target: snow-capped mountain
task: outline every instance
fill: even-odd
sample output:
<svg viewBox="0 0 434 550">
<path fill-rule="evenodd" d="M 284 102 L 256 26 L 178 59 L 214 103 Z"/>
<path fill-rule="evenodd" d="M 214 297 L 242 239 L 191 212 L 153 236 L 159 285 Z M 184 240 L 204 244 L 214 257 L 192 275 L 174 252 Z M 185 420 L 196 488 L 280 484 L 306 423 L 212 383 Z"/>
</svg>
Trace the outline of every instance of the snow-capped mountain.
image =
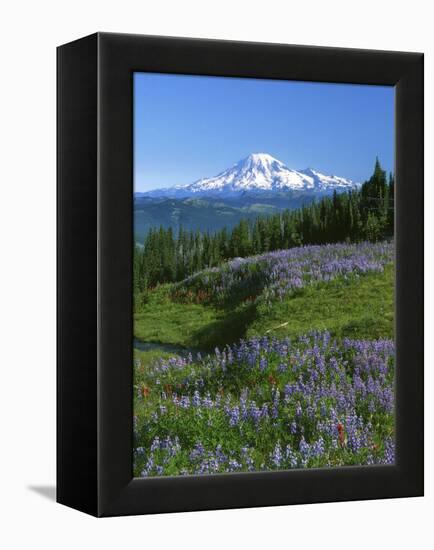
<svg viewBox="0 0 434 550">
<path fill-rule="evenodd" d="M 227 197 L 247 193 L 253 193 L 294 191 L 324 194 L 331 193 L 335 190 L 339 192 L 355 189 L 358 185 L 351 180 L 333 175 L 325 175 L 309 168 L 304 170 L 294 170 L 287 167 L 284 163 L 268 154 L 264 153 L 254 153 L 241 160 L 231 167 L 214 177 L 201 179 L 191 184 L 177 186 L 148 192 L 147 196 L 162 197 L 185 198 L 195 196 L 208 196 Z"/>
</svg>

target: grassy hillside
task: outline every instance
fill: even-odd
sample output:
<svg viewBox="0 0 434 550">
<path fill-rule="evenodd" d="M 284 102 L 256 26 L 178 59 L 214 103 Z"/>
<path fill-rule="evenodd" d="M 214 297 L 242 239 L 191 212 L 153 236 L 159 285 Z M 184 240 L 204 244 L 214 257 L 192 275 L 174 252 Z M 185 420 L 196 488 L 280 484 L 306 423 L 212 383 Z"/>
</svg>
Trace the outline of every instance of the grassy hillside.
<svg viewBox="0 0 434 550">
<path fill-rule="evenodd" d="M 158 342 L 208 350 L 235 342 L 241 338 L 268 334 L 281 337 L 303 334 L 313 329 L 329 330 L 332 335 L 367 338 L 393 337 L 394 272 L 392 261 L 393 246 L 385 242 L 374 245 L 364 244 L 302 247 L 229 262 L 220 268 L 206 270 L 177 284 L 162 285 L 144 294 L 135 317 L 135 337 L 145 342 Z"/>
<path fill-rule="evenodd" d="M 329 283 L 303 289 L 295 295 L 273 303 L 271 308 L 261 306 L 257 308 L 255 320 L 247 330 L 247 336 L 270 334 L 277 337 L 294 336 L 306 333 L 310 330 L 329 330 L 332 335 L 341 337 L 374 338 L 392 338 L 394 331 L 394 271 L 392 266 L 387 266 L 383 273 L 369 273 L 357 280 L 338 279 Z"/>
<path fill-rule="evenodd" d="M 171 299 L 173 285 L 164 285 L 149 293 L 148 301 L 134 317 L 135 337 L 143 341 L 168 343 L 207 350 L 233 342 L 241 338 L 268 334 L 279 337 L 294 336 L 306 333 L 313 329 L 328 329 L 333 335 L 366 338 L 393 337 L 394 269 L 389 265 L 383 272 L 366 274 L 363 278 L 350 280 L 338 279 L 328 283 L 302 289 L 280 301 L 274 301 L 270 307 L 265 304 L 243 303 L 234 308 L 229 305 L 220 307 L 212 304 L 180 303 Z"/>
</svg>

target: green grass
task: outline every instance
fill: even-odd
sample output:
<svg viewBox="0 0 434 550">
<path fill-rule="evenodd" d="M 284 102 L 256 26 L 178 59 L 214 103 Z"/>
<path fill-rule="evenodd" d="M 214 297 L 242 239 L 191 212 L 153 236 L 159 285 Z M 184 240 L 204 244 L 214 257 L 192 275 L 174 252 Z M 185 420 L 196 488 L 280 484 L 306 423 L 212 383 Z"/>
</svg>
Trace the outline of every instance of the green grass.
<svg viewBox="0 0 434 550">
<path fill-rule="evenodd" d="M 142 386 L 147 380 L 147 374 L 150 368 L 159 360 L 164 360 L 175 355 L 158 350 L 146 351 L 140 351 L 134 348 L 133 352 L 135 365 L 134 372 L 134 414 L 139 416 L 144 413 L 145 409 L 143 401 L 137 398 L 137 393 Z"/>
<path fill-rule="evenodd" d="M 328 330 L 335 336 L 374 339 L 384 337 L 393 338 L 394 332 L 394 266 L 387 266 L 383 273 L 369 273 L 356 280 L 337 279 L 327 284 L 303 289 L 295 295 L 286 297 L 283 301 L 274 302 L 271 309 L 262 303 L 257 309 L 256 318 L 247 331 L 247 336 L 262 335 L 267 334 L 278 337 L 295 336 L 307 333 L 312 330 Z"/>
<path fill-rule="evenodd" d="M 142 307 L 140 312 L 134 315 L 134 334 L 137 339 L 148 342 L 156 342 L 167 343 L 189 347 L 200 347 L 201 342 L 195 335 L 207 327 L 219 322 L 223 313 L 212 307 L 208 307 L 198 304 L 188 304 L 176 303 L 170 299 L 170 285 L 163 285 L 148 293 L 148 300 Z"/>
<path fill-rule="evenodd" d="M 147 342 L 157 342 L 165 344 L 171 344 L 208 350 L 212 350 L 217 346 L 221 347 L 245 336 L 247 328 L 253 320 L 255 315 L 255 304 L 242 304 L 234 308 L 223 308 L 215 306 L 190 303 L 181 303 L 171 300 L 170 295 L 171 285 L 162 285 L 149 293 L 146 303 L 142 307 L 140 312 L 134 315 L 134 334 L 137 339 Z"/>
<path fill-rule="evenodd" d="M 260 301 L 257 305 L 251 303 L 239 305 L 233 308 L 189 303 L 178 303 L 170 299 L 170 285 L 162 285 L 148 294 L 147 301 L 134 318 L 134 327 L 135 337 L 143 341 L 167 343 L 208 350 L 234 342 L 244 337 L 267 334 L 278 337 L 294 336 L 306 333 L 314 329 L 322 330 L 327 328 L 333 335 L 363 338 L 393 338 L 394 308 L 394 266 L 390 265 L 381 273 L 372 273 L 366 274 L 357 279 L 337 279 L 329 283 L 303 289 L 281 301 L 274 302 L 271 307 Z"/>
</svg>

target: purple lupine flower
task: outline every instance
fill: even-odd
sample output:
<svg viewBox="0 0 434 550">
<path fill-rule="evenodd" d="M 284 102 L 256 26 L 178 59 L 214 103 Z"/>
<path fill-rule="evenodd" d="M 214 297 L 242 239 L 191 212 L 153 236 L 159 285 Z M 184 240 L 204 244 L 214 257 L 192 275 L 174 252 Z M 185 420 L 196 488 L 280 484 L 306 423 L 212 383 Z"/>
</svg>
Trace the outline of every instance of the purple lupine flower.
<svg viewBox="0 0 434 550">
<path fill-rule="evenodd" d="M 241 451 L 242 458 L 246 464 L 247 468 L 250 472 L 254 470 L 254 462 L 251 456 L 251 453 L 249 448 L 247 447 L 243 447 L 242 446 Z"/>
<path fill-rule="evenodd" d="M 302 436 L 300 441 L 299 450 L 303 466 L 306 466 L 310 456 L 310 447 L 308 443 L 305 440 L 304 436 Z"/>
<path fill-rule="evenodd" d="M 271 456 L 271 461 L 273 465 L 277 468 L 281 466 L 283 458 L 282 448 L 281 447 L 280 442 L 277 442 L 275 446 L 274 450 Z"/>
<path fill-rule="evenodd" d="M 194 393 L 192 400 L 192 406 L 195 407 L 200 407 L 201 403 L 201 400 L 200 395 L 198 390 L 197 389 Z"/>
<path fill-rule="evenodd" d="M 297 402 L 296 407 L 296 416 L 299 417 L 301 416 L 303 411 L 302 412 L 302 407 L 300 403 L 301 402 Z"/>
<path fill-rule="evenodd" d="M 261 409 L 259 409 L 254 401 L 250 402 L 249 411 L 250 416 L 256 425 L 259 423 L 261 416 Z"/>
<path fill-rule="evenodd" d="M 382 462 L 385 464 L 394 464 L 395 462 L 395 443 L 393 439 L 389 438 L 385 440 L 385 444 L 384 457 Z"/>
<path fill-rule="evenodd" d="M 190 460 L 193 461 L 203 457 L 205 453 L 205 450 L 201 442 L 197 442 L 194 447 L 190 454 Z"/>
<path fill-rule="evenodd" d="M 189 408 L 190 404 L 190 400 L 189 396 L 185 395 L 179 399 L 179 403 L 178 401 L 180 407 L 185 409 Z"/>
<path fill-rule="evenodd" d="M 227 414 L 229 418 L 229 424 L 231 427 L 238 426 L 238 425 L 240 421 L 240 410 L 238 406 L 234 406 L 236 407 L 228 407 L 227 410 Z"/>
<path fill-rule="evenodd" d="M 310 453 L 312 457 L 317 458 L 321 457 L 324 454 L 325 450 L 325 446 L 323 438 L 320 435 L 319 439 L 312 444 L 310 449 Z"/>
<path fill-rule="evenodd" d="M 292 449 L 290 445 L 287 445 L 285 452 L 285 458 L 287 465 L 291 468 L 296 468 L 298 464 L 298 462 L 296 454 Z"/>
</svg>

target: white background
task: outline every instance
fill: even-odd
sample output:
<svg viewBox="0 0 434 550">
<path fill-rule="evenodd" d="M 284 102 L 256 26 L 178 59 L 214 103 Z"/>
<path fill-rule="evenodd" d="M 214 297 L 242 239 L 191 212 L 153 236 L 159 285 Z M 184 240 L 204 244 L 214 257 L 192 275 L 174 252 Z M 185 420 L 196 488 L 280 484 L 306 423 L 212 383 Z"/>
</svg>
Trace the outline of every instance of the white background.
<svg viewBox="0 0 434 550">
<path fill-rule="evenodd" d="M 54 503 L 55 461 L 55 46 L 97 31 L 106 31 L 414 51 L 425 51 L 426 83 L 426 238 L 427 245 L 426 280 L 433 281 L 433 255 L 428 243 L 434 236 L 432 157 L 433 33 L 428 1 L 414 0 L 377 1 L 298 0 L 202 1 L 185 0 L 163 1 L 100 0 L 46 1 L 4 2 L 0 17 L 0 95 L 0 259 L 0 347 L 2 380 L 0 386 L 0 545 L 4 548 L 91 548 L 95 543 L 107 548 L 289 548 L 429 548 L 433 543 L 432 448 L 432 328 L 433 284 L 427 284 L 426 437 L 426 498 L 253 509 L 98 520 Z"/>
</svg>

